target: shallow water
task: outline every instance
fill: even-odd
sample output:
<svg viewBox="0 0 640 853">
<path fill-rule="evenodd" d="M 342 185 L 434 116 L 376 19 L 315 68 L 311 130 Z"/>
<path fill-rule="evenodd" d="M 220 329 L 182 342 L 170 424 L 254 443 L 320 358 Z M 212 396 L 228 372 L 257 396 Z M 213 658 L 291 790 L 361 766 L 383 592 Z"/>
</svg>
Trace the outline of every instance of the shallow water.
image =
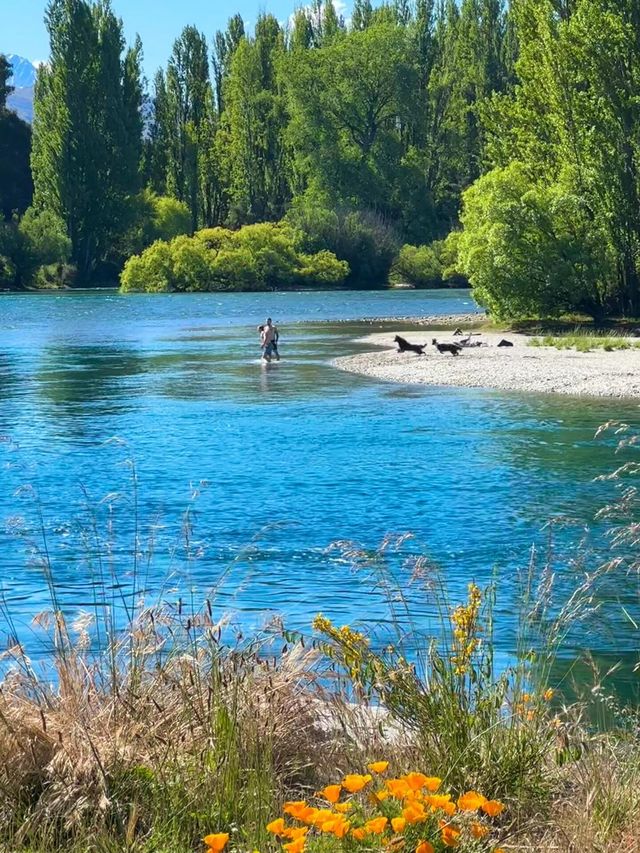
<svg viewBox="0 0 640 853">
<path fill-rule="evenodd" d="M 468 581 L 498 579 L 497 639 L 503 653 L 514 650 L 516 573 L 527 565 L 532 544 L 546 552 L 551 516 L 568 516 L 574 523 L 556 532 L 556 563 L 567 578 L 574 546 L 613 486 L 592 481 L 615 466 L 612 440 L 593 439 L 598 424 L 615 417 L 640 426 L 636 403 L 385 384 L 335 370 L 330 359 L 359 350 L 353 339 L 365 333 L 405 327 L 362 318 L 473 311 L 468 292 L 366 292 L 197 295 L 119 295 L 114 293 L 13 295 L 0 297 L 0 522 L 0 579 L 11 621 L 0 615 L 2 633 L 27 637 L 38 656 L 47 648 L 30 619 L 48 604 L 49 595 L 38 556 L 45 534 L 60 603 L 71 614 L 90 609 L 106 577 L 115 577 L 118 596 L 129 596 L 133 582 L 132 542 L 137 533 L 144 552 L 153 541 L 153 557 L 140 556 L 136 581 L 148 599 L 192 594 L 195 600 L 215 589 L 216 613 L 230 612 L 245 632 L 261 626 L 277 612 L 289 627 L 306 629 L 318 610 L 343 623 L 387 618 L 385 595 L 367 570 L 356 572 L 330 543 L 347 539 L 374 549 L 388 533 L 414 533 L 389 566 L 406 593 L 415 626 L 426 629 L 435 612 L 428 593 L 407 585 L 410 569 L 402 563 L 410 554 L 425 553 L 437 563 L 454 595 L 463 595 Z M 635 590 L 621 584 L 610 593 L 611 630 L 598 632 L 597 651 L 617 654 L 637 648 L 637 637 L 621 614 L 617 598 L 635 608 Z M 269 312 L 281 328 L 281 363 L 261 366 L 255 328 Z M 604 547 L 597 530 L 590 541 L 594 550 Z M 133 489 L 130 460 L 134 460 L 139 488 Z M 570 642 L 578 648 L 585 638 L 578 630 Z M 189 525 L 181 522 L 190 506 Z"/>
</svg>

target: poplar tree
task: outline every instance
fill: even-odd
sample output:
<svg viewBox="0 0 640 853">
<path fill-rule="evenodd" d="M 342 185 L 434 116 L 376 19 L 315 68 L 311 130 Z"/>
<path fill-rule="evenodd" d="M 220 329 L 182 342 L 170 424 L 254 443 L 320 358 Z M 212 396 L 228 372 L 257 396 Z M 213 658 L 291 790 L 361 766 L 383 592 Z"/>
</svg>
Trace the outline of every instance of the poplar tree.
<svg viewBox="0 0 640 853">
<path fill-rule="evenodd" d="M 35 91 L 32 162 L 35 191 L 34 202 L 37 209 L 53 213 L 64 221 L 72 244 L 72 257 L 83 282 L 89 279 L 126 222 L 127 197 L 138 190 L 137 178 L 141 154 L 141 88 L 139 79 L 140 43 L 127 57 L 123 57 L 124 45 L 121 22 L 114 15 L 108 0 L 93 4 L 84 0 L 51 0 L 45 14 L 50 40 L 50 62 L 39 70 Z"/>
</svg>

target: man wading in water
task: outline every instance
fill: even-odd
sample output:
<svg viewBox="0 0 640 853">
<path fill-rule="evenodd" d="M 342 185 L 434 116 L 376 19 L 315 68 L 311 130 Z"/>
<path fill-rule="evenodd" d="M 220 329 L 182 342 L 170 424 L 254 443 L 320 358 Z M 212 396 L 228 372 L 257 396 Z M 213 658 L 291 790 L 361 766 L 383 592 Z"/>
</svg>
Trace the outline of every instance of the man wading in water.
<svg viewBox="0 0 640 853">
<path fill-rule="evenodd" d="M 278 328 L 273 325 L 271 318 L 268 318 L 265 325 L 259 327 L 261 338 L 261 345 L 263 353 L 262 357 L 265 362 L 270 362 L 273 355 L 278 362 L 280 358 L 277 347 L 279 336 Z"/>
</svg>

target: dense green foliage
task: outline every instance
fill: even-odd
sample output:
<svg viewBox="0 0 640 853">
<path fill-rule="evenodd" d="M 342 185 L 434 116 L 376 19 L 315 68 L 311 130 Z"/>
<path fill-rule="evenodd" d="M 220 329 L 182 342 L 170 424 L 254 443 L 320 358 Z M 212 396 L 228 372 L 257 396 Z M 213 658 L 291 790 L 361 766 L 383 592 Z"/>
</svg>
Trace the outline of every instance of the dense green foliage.
<svg viewBox="0 0 640 853">
<path fill-rule="evenodd" d="M 486 155 L 495 168 L 465 194 L 464 232 L 460 245 L 460 264 L 469 277 L 480 300 L 499 316 L 556 315 L 567 310 L 581 311 L 598 318 L 610 312 L 640 315 L 640 100 L 640 7 L 635 0 L 580 0 L 561 4 L 547 0 L 521 0 L 513 6 L 519 51 L 516 69 L 518 84 L 508 95 L 495 96 L 482 105 L 481 113 L 487 136 Z"/>
<path fill-rule="evenodd" d="M 445 286 L 456 287 L 466 284 L 465 280 L 456 272 L 456 266 L 458 255 L 459 232 L 451 232 L 446 240 L 436 241 L 429 245 L 420 246 L 404 245 L 394 261 L 391 271 L 390 278 L 395 283 L 411 284 L 418 287 L 440 287 Z"/>
<path fill-rule="evenodd" d="M 140 76 L 141 46 L 139 42 L 125 53 L 121 22 L 112 13 L 108 0 L 90 4 L 81 0 L 50 0 L 46 17 L 51 49 L 49 64 L 40 68 L 36 87 L 32 164 L 35 189 L 34 204 L 37 209 L 50 211 L 63 220 L 72 243 L 72 257 L 82 280 L 89 278 L 121 231 L 128 197 L 139 188 L 142 139 L 142 90 Z"/>
<path fill-rule="evenodd" d="M 0 54 L 0 219 L 10 219 L 13 213 L 22 213 L 30 204 L 33 191 L 29 160 L 31 141 L 31 134 L 29 126 L 6 108 L 6 101 L 13 88 L 7 83 L 11 75 L 11 67 L 4 56 Z"/>
<path fill-rule="evenodd" d="M 296 250 L 310 255 L 327 250 L 349 265 L 349 285 L 384 285 L 389 279 L 427 286 L 470 280 L 480 301 L 499 317 L 518 317 L 580 311 L 599 318 L 610 312 L 640 314 L 640 8 L 634 0 L 441 0 L 396 0 L 374 8 L 369 0 L 355 0 L 349 24 L 339 18 L 330 0 L 317 0 L 297 11 L 285 28 L 271 14 L 261 13 L 251 33 L 238 14 L 208 43 L 205 34 L 187 26 L 175 42 L 166 69 L 157 72 L 145 111 L 140 42 L 126 50 L 122 26 L 106 0 L 50 0 L 46 18 L 51 40 L 51 62 L 38 74 L 33 135 L 34 208 L 64 222 L 80 282 L 114 280 L 126 260 L 154 242 L 205 229 L 287 221 L 298 235 Z M 0 107 L 0 119 L 12 133 L 0 134 L 0 193 L 5 220 L 29 207 L 30 189 L 24 166 L 29 133 Z M 251 267 L 239 274 L 238 286 L 272 286 Z M 0 66 L 0 104 L 8 92 L 6 63 Z M 240 249 L 235 248 L 231 267 L 240 269 Z M 295 277 L 290 271 L 280 283 L 287 287 Z"/>
<path fill-rule="evenodd" d="M 123 290 L 172 291 L 258 290 L 286 287 L 341 284 L 349 273 L 348 263 L 339 260 L 330 252 L 325 250 L 312 254 L 302 251 L 301 235 L 285 223 L 262 223 L 242 227 L 237 232 L 219 227 L 201 230 L 192 237 L 180 236 L 169 242 L 158 240 L 140 255 L 130 258 L 125 265 L 121 278 Z"/>
<path fill-rule="evenodd" d="M 20 221 L 0 222 L 0 287 L 31 286 L 57 286 L 69 283 L 73 276 L 73 271 L 67 265 L 71 252 L 71 242 L 66 232 L 64 222 L 49 211 L 37 213 L 31 207 Z"/>
<path fill-rule="evenodd" d="M 480 174 L 485 143 L 476 116 L 476 104 L 490 93 L 504 90 L 512 76 L 508 16 L 501 0 L 463 0 L 462 4 L 417 0 L 414 8 L 402 1 L 376 8 L 357 2 L 350 27 L 338 16 L 330 0 L 319 0 L 297 12 L 286 29 L 270 14 L 260 14 L 251 34 L 238 14 L 230 19 L 226 31 L 214 34 L 212 52 L 203 33 L 187 26 L 175 42 L 166 70 L 159 70 L 142 120 L 141 45 L 125 50 L 121 24 L 111 10 L 109 0 L 50 0 L 46 18 L 51 40 L 51 62 L 38 76 L 32 160 L 36 210 L 50 210 L 64 221 L 73 246 L 72 257 L 82 281 L 100 280 L 106 269 L 117 270 L 129 253 L 141 251 L 151 232 L 140 219 L 142 187 L 185 204 L 191 218 L 188 230 L 288 220 L 305 233 L 305 252 L 332 251 L 349 264 L 351 284 L 385 285 L 392 262 L 404 241 L 422 244 L 444 237 L 458 221 L 459 192 Z"/>
</svg>

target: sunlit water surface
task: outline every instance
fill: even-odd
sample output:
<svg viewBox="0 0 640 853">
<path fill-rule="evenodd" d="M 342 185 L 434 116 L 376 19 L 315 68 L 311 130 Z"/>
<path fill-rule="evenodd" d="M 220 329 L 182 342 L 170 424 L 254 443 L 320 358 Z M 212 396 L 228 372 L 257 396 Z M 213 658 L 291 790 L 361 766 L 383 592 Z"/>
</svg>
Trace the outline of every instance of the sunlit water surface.
<svg viewBox="0 0 640 853">
<path fill-rule="evenodd" d="M 440 567 L 441 577 L 456 596 L 463 596 L 468 581 L 498 581 L 496 637 L 502 653 L 513 652 L 517 622 L 516 593 L 518 572 L 527 566 L 533 544 L 546 555 L 550 517 L 565 516 L 573 522 L 554 533 L 556 565 L 569 588 L 576 545 L 600 505 L 614 494 L 612 485 L 592 481 L 615 466 L 612 441 L 593 438 L 599 424 L 614 417 L 639 425 L 635 403 L 385 384 L 332 368 L 331 359 L 363 348 L 352 340 L 368 332 L 406 328 L 366 318 L 474 311 L 469 293 L 409 291 L 152 296 L 115 294 L 9 295 L 0 297 L 0 513 L 0 576 L 5 604 L 0 624 L 10 643 L 14 634 L 26 638 L 34 655 L 46 653 L 41 629 L 31 627 L 32 616 L 51 605 L 40 557 L 45 539 L 60 604 L 71 615 L 90 609 L 115 578 L 114 601 L 126 600 L 134 584 L 132 542 L 141 541 L 136 583 L 148 601 L 213 594 L 217 616 L 226 612 L 245 633 L 260 628 L 278 613 L 289 627 L 305 629 L 319 610 L 341 623 L 373 622 L 390 616 L 383 591 L 366 570 L 355 571 L 332 542 L 349 540 L 374 549 L 389 533 L 414 533 L 388 565 L 409 603 L 409 618 L 419 630 L 428 629 L 436 611 L 428 593 L 409 581 L 408 555 L 425 554 Z M 604 658 L 632 652 L 639 643 L 620 607 L 635 608 L 637 589 L 627 581 L 613 583 L 607 599 L 612 621 L 596 642 Z M 261 366 L 255 326 L 269 313 L 281 327 L 281 363 Z M 605 547 L 597 529 L 589 541 L 593 551 Z M 577 630 L 570 642 L 579 648 L 583 635 Z M 139 487 L 132 487 L 133 460 Z"/>
</svg>

